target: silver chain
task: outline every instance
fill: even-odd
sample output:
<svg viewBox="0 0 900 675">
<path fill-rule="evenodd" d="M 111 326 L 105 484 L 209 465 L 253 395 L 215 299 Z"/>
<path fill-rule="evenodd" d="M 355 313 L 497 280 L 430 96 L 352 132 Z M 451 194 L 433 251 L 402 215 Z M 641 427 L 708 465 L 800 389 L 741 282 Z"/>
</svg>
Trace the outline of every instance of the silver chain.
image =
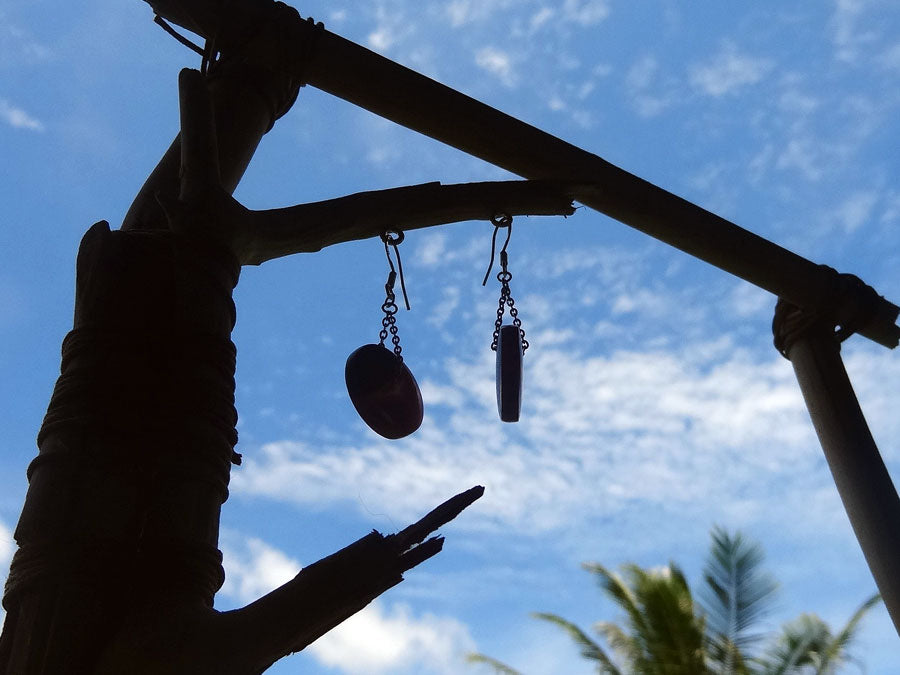
<svg viewBox="0 0 900 675">
<path fill-rule="evenodd" d="M 396 323 L 396 315 L 398 307 L 395 301 L 394 286 L 398 276 L 391 258 L 389 246 L 393 247 L 397 261 L 402 292 L 407 310 L 411 309 L 406 291 L 402 265 L 398 245 L 405 239 L 402 231 L 387 231 L 381 235 L 390 269 L 387 282 L 385 286 L 386 297 L 381 308 L 385 315 L 382 321 L 382 329 L 379 334 L 379 344 L 384 345 L 385 341 L 390 333 L 394 354 L 402 361 L 400 340 Z"/>
<path fill-rule="evenodd" d="M 382 329 L 379 334 L 379 344 L 384 345 L 385 341 L 390 333 L 395 355 L 402 359 L 401 352 L 400 340 L 395 316 L 398 310 L 393 289 L 396 278 L 396 274 L 392 269 L 389 274 L 388 281 L 385 286 L 386 294 L 386 298 L 381 308 L 385 315 L 382 321 Z"/>
<path fill-rule="evenodd" d="M 508 258 L 506 250 L 501 250 L 500 254 L 501 270 L 497 275 L 497 279 L 501 282 L 501 290 L 491 347 L 493 351 L 497 351 L 500 331 L 503 324 L 503 317 L 507 306 L 512 319 L 512 323 L 519 331 L 523 352 L 528 349 L 529 344 L 525 337 L 525 332 L 522 328 L 515 303 L 512 297 L 509 283 L 513 276 L 508 270 Z"/>
</svg>

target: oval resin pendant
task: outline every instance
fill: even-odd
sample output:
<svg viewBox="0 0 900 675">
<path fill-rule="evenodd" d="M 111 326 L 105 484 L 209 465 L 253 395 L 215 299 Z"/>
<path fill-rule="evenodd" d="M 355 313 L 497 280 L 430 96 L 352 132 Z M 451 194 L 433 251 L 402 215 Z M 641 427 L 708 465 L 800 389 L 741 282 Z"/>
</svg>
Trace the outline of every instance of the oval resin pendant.
<svg viewBox="0 0 900 675">
<path fill-rule="evenodd" d="M 421 393 L 415 378 L 400 356 L 387 349 L 383 344 L 368 344 L 357 349 L 348 357 L 345 368 L 345 380 L 350 398 L 359 415 L 372 430 L 387 439 L 398 439 L 409 435 L 418 429 L 423 420 L 424 408 Z"/>
<path fill-rule="evenodd" d="M 513 325 L 503 325 L 500 329 L 497 345 L 496 356 L 496 390 L 498 409 L 501 420 L 505 422 L 518 422 L 520 414 L 522 393 L 523 365 L 523 348 L 521 334 L 519 328 Z"/>
</svg>

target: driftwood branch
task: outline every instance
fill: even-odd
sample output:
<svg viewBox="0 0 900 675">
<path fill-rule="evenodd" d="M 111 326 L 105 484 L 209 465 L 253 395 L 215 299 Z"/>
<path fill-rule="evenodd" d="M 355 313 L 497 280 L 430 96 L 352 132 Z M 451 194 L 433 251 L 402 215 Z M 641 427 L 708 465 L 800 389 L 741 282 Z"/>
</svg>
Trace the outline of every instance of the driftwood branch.
<svg viewBox="0 0 900 675">
<path fill-rule="evenodd" d="M 374 531 L 345 548 L 302 569 L 294 579 L 241 609 L 225 612 L 194 604 L 150 606 L 127 620 L 103 654 L 94 672 L 98 675 L 240 675 L 261 673 L 279 659 L 301 650 L 363 608 L 380 595 L 403 580 L 403 573 L 440 552 L 444 539 L 439 536 L 426 538 L 483 495 L 484 487 L 476 486 L 452 498 L 400 533 L 386 536 Z"/>
<path fill-rule="evenodd" d="M 402 581 L 402 574 L 441 551 L 443 537 L 426 538 L 438 528 L 447 523 L 483 495 L 484 487 L 476 486 L 458 495 L 439 506 L 419 521 L 397 534 L 386 536 L 374 531 L 351 545 L 303 569 L 294 579 L 244 608 L 221 616 L 239 633 L 244 646 L 240 652 L 251 655 L 255 661 L 247 667 L 266 667 L 283 656 L 301 650 L 368 604 L 380 594 Z"/>
<path fill-rule="evenodd" d="M 339 198 L 280 209 L 250 212 L 247 226 L 248 238 L 239 256 L 243 264 L 259 264 L 267 260 L 300 252 L 313 252 L 329 245 L 376 236 L 388 230 L 409 230 L 471 220 L 489 220 L 500 212 L 512 215 L 570 215 L 574 212 L 571 195 L 574 186 L 554 181 L 503 181 L 448 185 L 436 182 L 384 190 L 363 192 Z"/>
</svg>

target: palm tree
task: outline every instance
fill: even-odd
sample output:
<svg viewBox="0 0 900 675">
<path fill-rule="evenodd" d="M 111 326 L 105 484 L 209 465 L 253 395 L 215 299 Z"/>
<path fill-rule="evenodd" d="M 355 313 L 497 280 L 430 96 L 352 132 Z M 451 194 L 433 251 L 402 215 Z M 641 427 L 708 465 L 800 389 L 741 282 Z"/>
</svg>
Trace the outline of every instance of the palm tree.
<svg viewBox="0 0 900 675">
<path fill-rule="evenodd" d="M 582 566 L 596 577 L 603 591 L 625 612 L 622 624 L 600 621 L 593 627 L 606 644 L 606 648 L 578 626 L 554 613 L 534 613 L 535 617 L 557 626 L 571 636 L 584 658 L 594 663 L 600 675 L 783 675 L 804 673 L 830 675 L 852 658 L 847 653 L 863 617 L 881 598 L 876 594 L 864 602 L 841 630 L 834 634 L 826 623 L 815 615 L 805 614 L 788 623 L 773 637 L 757 632 L 778 587 L 773 578 L 761 570 L 763 555 L 761 548 L 741 535 L 716 527 L 711 531 L 711 546 L 703 573 L 703 585 L 698 597 L 694 596 L 680 568 L 674 562 L 663 568 L 646 569 L 634 564 L 623 565 L 620 574 L 594 562 Z M 487 665 L 500 675 L 522 675 L 516 670 L 484 654 L 469 654 L 469 662 Z"/>
</svg>

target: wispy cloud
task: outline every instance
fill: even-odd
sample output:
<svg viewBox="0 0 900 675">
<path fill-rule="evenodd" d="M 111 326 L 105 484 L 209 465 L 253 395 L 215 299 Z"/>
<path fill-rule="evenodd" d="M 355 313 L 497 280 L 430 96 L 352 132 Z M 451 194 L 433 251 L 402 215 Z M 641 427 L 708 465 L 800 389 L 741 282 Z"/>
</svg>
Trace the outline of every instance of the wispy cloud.
<svg viewBox="0 0 900 675">
<path fill-rule="evenodd" d="M 840 205 L 835 215 L 845 233 L 849 234 L 855 232 L 872 218 L 874 210 L 879 198 L 879 193 L 875 190 L 862 190 L 850 194 Z"/>
<path fill-rule="evenodd" d="M 393 3 L 380 1 L 376 3 L 372 10 L 374 15 L 375 27 L 367 34 L 366 43 L 374 50 L 386 54 L 400 42 L 408 38 L 414 31 L 417 24 L 408 20 L 402 8 Z"/>
<path fill-rule="evenodd" d="M 380 601 L 376 601 L 344 622 L 312 645 L 305 651 L 325 666 L 353 674 L 410 673 L 447 674 L 457 672 L 464 654 L 474 648 L 474 642 L 466 626 L 456 619 L 428 614 L 417 616 L 405 605 L 396 604 L 388 608 Z M 223 530 L 220 541 L 226 572 L 226 581 L 220 593 L 239 604 L 249 603 L 293 578 L 300 569 L 299 563 L 280 550 L 256 537 L 247 537 L 233 530 Z M 0 535 L 7 534 L 0 528 Z"/>
<path fill-rule="evenodd" d="M 14 128 L 40 132 L 44 130 L 44 126 L 42 122 L 32 116 L 24 110 L 11 104 L 8 100 L 0 97 L 0 120 Z"/>
<path fill-rule="evenodd" d="M 655 57 L 649 54 L 643 56 L 631 65 L 626 74 L 625 79 L 626 90 L 634 108 L 640 116 L 648 118 L 658 115 L 671 105 L 673 98 L 670 92 L 666 90 L 659 77 L 659 63 Z"/>
<path fill-rule="evenodd" d="M 488 494 L 453 527 L 470 532 L 492 531 L 529 537 L 567 531 L 572 523 L 624 517 L 639 504 L 643 513 L 719 514 L 722 520 L 768 521 L 788 508 L 783 499 L 773 508 L 770 498 L 783 489 L 798 500 L 827 486 L 829 480 L 790 365 L 765 342 L 759 351 L 738 348 L 745 330 L 765 330 L 771 319 L 772 296 L 745 284 L 731 283 L 673 290 L 678 269 L 669 269 L 646 250 L 581 247 L 529 256 L 514 251 L 516 270 L 528 270 L 541 292 L 515 295 L 528 335 L 534 339 L 525 360 L 525 396 L 522 420 L 514 426 L 497 423 L 493 352 L 483 349 L 496 299 L 492 293 L 472 303 L 471 288 L 457 292 L 445 263 L 450 250 L 446 233 L 431 233 L 421 243 L 417 264 L 442 273 L 427 276 L 452 304 L 459 296 L 463 317 L 453 323 L 454 355 L 437 361 L 420 378 L 427 408 L 425 424 L 413 437 L 394 442 L 378 439 L 361 425 L 338 441 L 309 433 L 251 449 L 231 480 L 235 494 L 263 496 L 307 508 L 330 504 L 353 508 L 375 505 L 394 522 L 409 522 L 449 496 L 471 485 L 485 484 Z M 859 218 L 869 203 L 863 194 L 847 203 L 847 218 Z M 841 516 L 838 502 L 820 515 L 824 520 Z M 874 404 L 882 428 L 892 416 Z M 874 389 L 871 400 L 888 402 L 891 397 Z M 865 365 L 870 357 L 864 354 L 847 360 Z M 449 322 L 442 310 L 431 318 Z M 472 255 L 464 263 L 470 273 Z"/>
<path fill-rule="evenodd" d="M 12 531 L 7 525 L 0 520 L 0 574 L 3 574 L 0 578 L 0 584 L 5 584 L 7 570 L 15 548 L 15 544 Z M 5 610 L 0 605 L 0 626 L 5 616 Z"/>
<path fill-rule="evenodd" d="M 565 20 L 573 22 L 585 27 L 592 26 L 601 22 L 609 16 L 610 12 L 610 4 L 608 0 L 566 0 L 562 9 L 562 15 Z"/>
<path fill-rule="evenodd" d="M 778 155 L 775 164 L 778 169 L 796 171 L 807 180 L 814 182 L 821 178 L 827 165 L 824 161 L 820 150 L 821 144 L 811 137 L 805 135 L 791 138 Z"/>
<path fill-rule="evenodd" d="M 515 87 L 518 82 L 518 77 L 514 69 L 513 57 L 510 53 L 495 46 L 486 46 L 477 50 L 475 54 L 475 62 L 477 66 L 486 72 L 498 78 L 503 85 L 509 88 Z"/>
<path fill-rule="evenodd" d="M 884 67 L 890 70 L 900 71 L 900 43 L 897 43 L 892 46 L 887 48 L 882 54 L 879 60 Z"/>
<path fill-rule="evenodd" d="M 318 447 L 297 441 L 268 444 L 233 477 L 235 493 L 254 494 L 309 504 L 357 501 L 361 485 L 365 485 L 366 502 L 389 506 L 391 518 L 410 520 L 462 487 L 482 483 L 488 487 L 484 511 L 468 514 L 458 527 L 494 525 L 521 533 L 548 532 L 595 508 L 613 514 L 635 499 L 651 504 L 711 503 L 761 469 L 787 477 L 816 458 L 799 450 L 814 442 L 790 368 L 775 356 L 763 363 L 741 358 L 688 361 L 662 352 L 619 352 L 606 357 L 581 358 L 564 349 L 545 348 L 527 361 L 527 408 L 518 428 L 500 428 L 495 422 L 494 384 L 489 356 L 477 364 L 451 360 L 447 365 L 445 395 L 432 413 L 440 422 L 427 422 L 414 438 L 396 443 L 364 441 L 352 447 Z M 715 354 L 717 350 L 696 346 L 690 351 Z"/>
<path fill-rule="evenodd" d="M 866 0 L 834 0 L 834 8 L 831 21 L 832 38 L 835 49 L 835 58 L 840 61 L 851 63 L 858 59 L 862 48 L 876 40 L 877 34 L 874 30 L 861 28 L 860 25 L 865 11 L 871 3 Z"/>
<path fill-rule="evenodd" d="M 718 54 L 705 63 L 693 66 L 689 72 L 689 81 L 699 92 L 715 97 L 719 97 L 736 91 L 746 86 L 758 83 L 772 68 L 771 60 L 741 53 L 733 43 L 726 42 Z"/>
<path fill-rule="evenodd" d="M 29 31 L 10 21 L 0 12 L 0 63 L 7 67 L 14 65 L 30 65 L 44 62 L 52 58 L 53 52 L 48 46 L 35 39 Z"/>
<path fill-rule="evenodd" d="M 454 618 L 429 614 L 416 616 L 407 605 L 395 604 L 388 608 L 381 601 L 376 601 L 312 644 L 307 650 L 325 666 L 356 675 L 370 675 L 407 673 L 421 673 L 425 675 L 449 675 L 460 672 L 464 661 L 464 655 L 475 648 L 475 643 L 465 625 Z"/>
<path fill-rule="evenodd" d="M 453 0 L 445 5 L 444 11 L 452 27 L 457 28 L 473 23 L 479 23 L 487 21 L 498 11 L 511 5 L 510 0 Z"/>
<path fill-rule="evenodd" d="M 232 530 L 223 530 L 220 534 L 220 546 L 223 553 L 223 563 L 226 573 L 226 579 L 220 593 L 242 604 L 251 602 L 280 586 L 294 577 L 301 569 L 300 563 L 258 538 L 254 537 L 246 537 Z"/>
</svg>

